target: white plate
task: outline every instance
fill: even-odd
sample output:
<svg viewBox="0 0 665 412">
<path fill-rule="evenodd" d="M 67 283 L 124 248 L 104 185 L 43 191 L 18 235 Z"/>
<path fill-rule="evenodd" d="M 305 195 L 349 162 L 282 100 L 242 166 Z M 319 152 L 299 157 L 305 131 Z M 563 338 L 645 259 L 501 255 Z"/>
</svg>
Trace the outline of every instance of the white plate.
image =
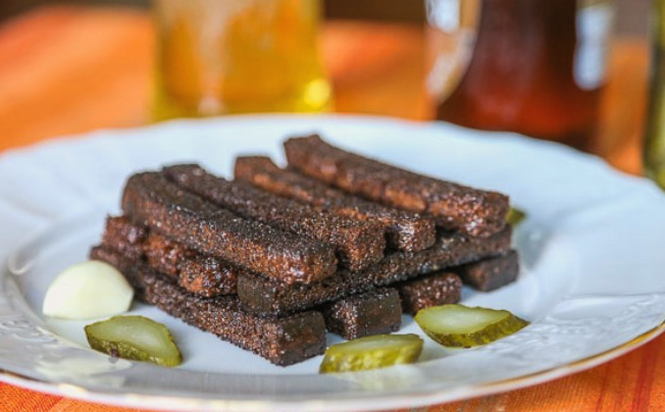
<svg viewBox="0 0 665 412">
<path fill-rule="evenodd" d="M 98 132 L 82 138 L 59 140 L 0 155 L 0 257 L 9 263 L 0 278 L 0 367 L 5 371 L 2 380 L 38 390 L 127 406 L 193 409 L 212 408 L 305 410 L 380 409 L 416 406 L 469 397 L 530 385 L 587 368 L 618 355 L 659 334 L 665 316 L 665 254 L 661 251 L 665 234 L 665 196 L 649 181 L 620 174 L 598 159 L 555 144 L 539 142 L 508 134 L 482 133 L 442 124 L 425 124 L 361 117 L 250 116 L 193 122 L 176 122 L 135 130 Z M 518 282 L 490 294 L 464 290 L 464 303 L 508 309 L 533 323 L 515 335 L 478 349 L 447 352 L 429 340 L 420 363 L 368 372 L 333 376 L 316 374 L 320 357 L 283 369 L 146 306 L 137 306 L 132 310 L 167 324 L 181 346 L 186 362 L 175 370 L 110 358 L 87 349 L 82 332 L 83 322 L 48 320 L 40 316 L 41 301 L 49 281 L 64 267 L 84 259 L 90 246 L 99 240 L 104 214 L 117 212 L 122 183 L 131 172 L 179 161 L 198 161 L 218 173 L 229 175 L 235 155 L 263 152 L 281 160 L 280 142 L 285 136 L 318 130 L 334 143 L 420 172 L 510 194 L 515 204 L 528 211 L 529 217 L 515 235 L 524 266 Z M 410 317 L 405 317 L 402 332 L 420 332 Z"/>
</svg>

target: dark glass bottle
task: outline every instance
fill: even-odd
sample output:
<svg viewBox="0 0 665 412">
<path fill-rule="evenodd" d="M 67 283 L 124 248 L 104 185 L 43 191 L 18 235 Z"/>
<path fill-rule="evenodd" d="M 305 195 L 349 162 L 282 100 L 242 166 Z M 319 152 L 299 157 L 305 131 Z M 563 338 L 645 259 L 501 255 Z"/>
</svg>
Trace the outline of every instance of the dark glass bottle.
<svg viewBox="0 0 665 412">
<path fill-rule="evenodd" d="M 612 2 L 599 0 L 482 0 L 475 44 L 468 66 L 456 88 L 437 107 L 437 118 L 473 128 L 518 132 L 535 137 L 558 141 L 583 149 L 588 148 L 596 129 L 602 87 L 605 79 L 605 60 L 613 8 Z"/>
</svg>

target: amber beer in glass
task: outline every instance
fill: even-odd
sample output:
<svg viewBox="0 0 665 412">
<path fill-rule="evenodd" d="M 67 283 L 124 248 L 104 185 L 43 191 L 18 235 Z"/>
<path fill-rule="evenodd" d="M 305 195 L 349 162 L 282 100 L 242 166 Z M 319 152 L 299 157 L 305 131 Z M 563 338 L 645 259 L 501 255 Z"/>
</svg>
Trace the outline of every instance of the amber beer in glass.
<svg viewBox="0 0 665 412">
<path fill-rule="evenodd" d="M 155 0 L 154 9 L 158 35 L 154 113 L 156 119 L 253 112 L 314 112 L 326 110 L 330 104 L 331 92 L 322 67 L 317 41 L 321 0 Z"/>
<path fill-rule="evenodd" d="M 583 149 L 589 147 L 596 129 L 602 88 L 605 82 L 606 58 L 613 12 L 613 2 L 608 0 L 478 0 L 478 13 L 475 33 L 469 43 L 470 51 L 463 72 L 456 83 L 446 93 L 438 95 L 437 118 L 477 129 L 512 131 L 540 138 L 562 142 Z M 454 3 L 458 0 L 432 0 L 433 3 Z M 430 7 L 430 23 L 434 20 L 434 9 Z M 450 8 L 441 10 L 439 5 L 439 13 L 450 12 Z M 446 31 L 433 23 L 434 30 Z M 461 5 L 468 0 L 459 0 Z"/>
</svg>

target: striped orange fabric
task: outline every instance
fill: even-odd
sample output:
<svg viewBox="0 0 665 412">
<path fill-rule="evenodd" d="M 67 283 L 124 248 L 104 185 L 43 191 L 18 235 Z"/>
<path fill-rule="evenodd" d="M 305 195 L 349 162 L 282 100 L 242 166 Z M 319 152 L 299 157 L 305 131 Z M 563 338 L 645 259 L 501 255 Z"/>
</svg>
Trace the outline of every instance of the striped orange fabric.
<svg viewBox="0 0 665 412">
<path fill-rule="evenodd" d="M 33 143 L 52 135 L 84 132 L 95 128 L 136 126 L 146 123 L 151 69 L 152 28 L 144 13 L 122 9 L 68 8 L 58 7 L 37 10 L 0 26 L 0 150 Z M 419 86 L 424 74 L 422 56 L 424 45 L 422 29 L 412 27 L 336 22 L 328 25 L 324 37 L 325 58 L 335 87 L 337 108 L 341 111 L 388 114 L 414 119 L 423 119 L 429 116 L 428 102 Z M 665 336 L 660 338 L 618 359 L 585 372 L 533 387 L 497 395 L 432 407 L 431 411 L 443 412 L 518 411 L 665 411 Z M 639 141 L 644 105 L 635 103 L 642 101 L 645 88 L 646 47 L 642 42 L 623 38 L 617 45 L 608 93 L 603 128 L 606 137 L 597 144 L 597 151 L 625 170 L 635 172 L 639 170 Z M 0 411 L 125 411 L 129 410 L 47 395 L 0 383 Z M 371 53 L 357 51 L 358 44 L 372 44 Z"/>
</svg>

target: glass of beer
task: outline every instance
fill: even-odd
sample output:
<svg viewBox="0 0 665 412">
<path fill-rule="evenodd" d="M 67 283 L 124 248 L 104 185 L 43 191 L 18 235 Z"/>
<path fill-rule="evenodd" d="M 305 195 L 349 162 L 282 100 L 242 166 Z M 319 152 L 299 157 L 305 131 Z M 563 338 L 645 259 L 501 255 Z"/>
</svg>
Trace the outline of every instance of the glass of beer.
<svg viewBox="0 0 665 412">
<path fill-rule="evenodd" d="M 196 117 L 249 112 L 316 112 L 328 110 L 331 100 L 331 88 L 324 74 L 317 41 L 320 16 L 321 0 L 156 0 L 154 4 L 158 38 L 153 113 L 156 120 L 178 117 Z"/>
<path fill-rule="evenodd" d="M 453 69 L 447 71 L 433 66 L 429 81 L 429 87 L 437 102 L 437 118 L 469 127 L 488 130 L 512 131 L 535 137 L 558 141 L 583 149 L 588 149 L 592 143 L 598 124 L 601 91 L 606 79 L 606 57 L 608 53 L 614 8 L 613 0 L 428 0 L 428 18 L 433 32 L 458 48 L 443 48 L 441 40 L 431 43 L 434 52 Z M 439 61 L 439 67 L 446 64 Z"/>
</svg>

